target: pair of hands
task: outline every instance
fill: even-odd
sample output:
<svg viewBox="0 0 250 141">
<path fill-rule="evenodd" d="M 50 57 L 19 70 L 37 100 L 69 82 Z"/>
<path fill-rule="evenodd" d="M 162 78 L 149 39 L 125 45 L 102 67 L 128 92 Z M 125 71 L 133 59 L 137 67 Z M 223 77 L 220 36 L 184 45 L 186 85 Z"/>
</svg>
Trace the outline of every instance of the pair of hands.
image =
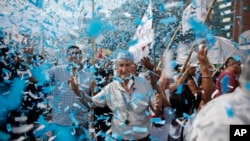
<svg viewBox="0 0 250 141">
<path fill-rule="evenodd" d="M 73 76 L 69 78 L 67 82 L 67 83 L 72 90 L 76 93 L 79 91 L 80 91 L 78 85 L 78 83 L 76 82 L 74 77 Z M 91 80 L 90 83 L 90 90 L 93 91 L 94 91 L 94 89 L 97 85 L 95 81 L 93 80 Z"/>
<path fill-rule="evenodd" d="M 155 94 L 153 98 L 152 104 L 153 108 L 154 111 L 157 116 L 159 114 L 162 113 L 162 111 L 163 103 L 159 94 Z"/>
</svg>

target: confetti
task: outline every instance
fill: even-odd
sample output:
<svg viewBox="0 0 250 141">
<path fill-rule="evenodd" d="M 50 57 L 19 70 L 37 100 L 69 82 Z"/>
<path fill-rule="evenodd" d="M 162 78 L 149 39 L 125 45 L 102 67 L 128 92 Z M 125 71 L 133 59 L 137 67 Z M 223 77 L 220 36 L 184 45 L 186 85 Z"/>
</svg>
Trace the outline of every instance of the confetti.
<svg viewBox="0 0 250 141">
<path fill-rule="evenodd" d="M 13 54 L 17 51 L 23 55 L 23 48 L 29 43 L 24 38 L 23 34 L 29 35 L 30 45 L 35 47 L 35 53 L 44 55 L 45 60 L 38 59 L 32 60 L 37 66 L 28 65 L 31 71 L 18 71 L 18 74 L 22 76 L 21 79 L 26 80 L 30 75 L 38 80 L 38 86 L 42 86 L 42 94 L 50 94 L 56 87 L 46 86 L 43 85 L 46 81 L 45 73 L 49 67 L 56 65 L 65 64 L 67 58 L 63 54 L 67 46 L 77 43 L 83 43 L 90 44 L 91 38 L 95 38 L 95 48 L 109 49 L 114 52 L 122 48 L 127 49 L 134 45 L 140 43 L 139 38 L 132 38 L 137 27 L 146 25 L 145 21 L 140 18 L 145 13 L 147 20 L 153 19 L 154 29 L 154 35 L 155 43 L 150 44 L 150 51 L 155 51 L 153 60 L 161 58 L 163 50 L 168 44 L 181 18 L 183 11 L 183 7 L 187 4 L 182 1 L 177 2 L 153 1 L 153 8 L 154 14 L 148 13 L 146 6 L 150 0 L 142 1 L 138 0 L 132 1 L 117 1 L 113 0 L 105 1 L 95 1 L 95 6 L 92 12 L 92 1 L 72 0 L 54 0 L 50 1 L 38 0 L 30 0 L 26 3 L 22 1 L 8 1 L 0 1 L 0 8 L 5 10 L 0 12 L 0 18 L 2 22 L 0 27 L 1 35 Z M 1 108 L 0 115 L 4 118 L 10 109 L 14 109 L 20 105 L 22 95 L 21 91 L 24 89 L 25 85 L 24 81 L 11 80 L 12 72 L 7 69 L 2 69 L 4 81 L 0 83 L 0 87 L 5 86 L 4 83 L 14 85 L 8 91 L 4 91 L 0 97 Z M 191 29 L 194 34 L 195 38 L 206 38 L 209 44 L 213 45 L 215 41 L 214 35 L 220 34 L 219 30 L 210 29 L 210 27 L 198 20 L 190 18 L 187 23 L 192 27 Z M 172 77 L 172 69 L 180 62 L 172 60 L 172 56 L 168 55 L 169 58 L 164 60 L 167 67 L 163 71 L 167 77 Z M 133 108 L 137 108 L 138 101 L 145 98 L 139 94 L 135 94 L 132 104 Z M 86 51 L 86 61 L 90 60 L 96 51 L 91 48 Z M 40 99 L 41 92 L 38 97 L 34 92 L 24 92 L 25 96 L 30 96 L 35 99 Z M 125 133 L 135 132 L 145 132 L 146 130 L 140 127 L 136 127 L 131 131 Z M 225 93 L 228 89 L 227 80 L 225 77 L 222 83 Z M 191 1 L 193 9 L 201 7 L 196 0 Z M 61 91 L 65 91 L 66 82 L 58 84 Z M 89 64 L 88 71 L 92 73 L 96 73 L 96 69 Z M 32 103 L 24 113 L 28 112 L 38 105 Z M 182 85 L 179 85 L 175 94 L 182 94 Z M 243 57 L 237 54 L 233 56 L 237 60 L 244 61 Z M 118 110 L 114 112 L 114 117 L 119 119 L 121 115 Z M 222 50 L 218 45 L 210 50 L 217 52 Z M 8 135 L 1 132 L 0 139 L 6 138 L 10 138 Z M 180 47 L 174 42 L 170 49 L 177 49 Z M 111 97 L 103 97 L 99 98 L 102 100 L 112 101 Z M 103 76 L 96 84 L 103 84 L 105 79 Z M 115 75 L 112 79 L 122 82 L 124 81 Z M 70 136 L 64 136 L 59 139 L 67 140 L 71 140 Z M 73 122 L 77 123 L 73 113 L 70 118 Z M 94 92 L 100 91 L 103 87 L 95 87 Z M 222 30 L 226 33 L 230 28 L 217 28 Z M 82 106 L 75 103 L 72 105 L 78 109 Z M 107 119 L 103 114 L 96 119 Z M 246 83 L 245 88 L 250 90 L 249 82 Z M 223 50 L 222 56 L 231 53 Z M 45 61 L 52 66 L 42 66 Z M 69 106 L 65 106 L 64 112 L 70 110 Z M 192 43 L 193 39 L 185 39 L 186 42 Z M 113 55 L 109 58 L 102 59 L 105 61 L 113 59 Z M 57 107 L 51 104 L 53 110 L 58 111 Z M 221 15 L 226 15 L 227 11 L 220 11 Z M 177 35 L 175 41 L 179 41 L 181 36 Z M 228 108 L 228 115 L 232 115 L 232 111 Z M 234 23 L 230 21 L 230 27 L 234 27 Z M 59 97 L 55 97 L 56 102 L 60 102 Z M 48 103 L 42 103 L 39 107 L 43 107 Z M 240 38 L 247 44 L 245 37 Z M 238 44 L 234 43 L 233 47 L 238 48 Z M 248 10 L 249 6 L 244 6 L 243 9 Z M 17 122 L 23 119 L 16 117 Z M 243 17 L 240 15 L 235 17 L 239 19 Z M 148 71 L 156 76 L 159 74 Z M 1 43 L 1 50 L 5 46 Z M 173 115 L 173 110 L 168 113 Z M 45 128 L 50 128 L 44 123 Z M 144 115 L 150 115 L 146 111 Z M 14 128 L 16 132 L 22 132 Z M 22 130 L 28 130 L 24 126 Z M 219 61 L 218 55 L 215 59 Z M 184 104 L 188 104 L 187 99 Z M 229 2 L 225 0 L 226 5 Z M 93 102 L 88 104 L 92 106 Z M 146 102 L 141 104 L 147 105 Z M 99 63 L 99 67 L 103 65 Z M 151 58 L 154 55 L 150 54 Z M 190 115 L 183 115 L 188 117 Z"/>
<path fill-rule="evenodd" d="M 221 90 L 222 94 L 224 94 L 228 92 L 229 78 L 229 77 L 230 76 L 226 75 L 221 79 L 220 84 L 221 82 Z"/>
<path fill-rule="evenodd" d="M 12 137 L 8 134 L 1 131 L 0 132 L 0 140 L 6 141 L 11 139 L 9 138 Z"/>
<path fill-rule="evenodd" d="M 181 94 L 182 92 L 183 84 L 180 84 L 180 86 L 179 84 L 175 93 L 176 94 Z"/>
<path fill-rule="evenodd" d="M 232 104 L 227 103 L 229 104 L 226 104 L 225 109 L 226 113 L 229 118 L 234 118 L 234 111 L 231 105 Z"/>
<path fill-rule="evenodd" d="M 250 82 L 248 82 L 250 81 L 246 82 L 245 87 L 246 90 L 249 91 L 250 91 Z"/>
<path fill-rule="evenodd" d="M 133 126 L 133 131 L 138 132 L 143 132 L 141 133 L 146 132 L 148 131 L 148 128 L 144 127 L 141 127 L 135 126 L 134 128 Z"/>
<path fill-rule="evenodd" d="M 18 127 L 12 127 L 12 133 L 19 134 L 27 132 L 33 129 L 34 125 L 32 124 L 25 124 L 27 125 L 22 125 Z"/>
</svg>

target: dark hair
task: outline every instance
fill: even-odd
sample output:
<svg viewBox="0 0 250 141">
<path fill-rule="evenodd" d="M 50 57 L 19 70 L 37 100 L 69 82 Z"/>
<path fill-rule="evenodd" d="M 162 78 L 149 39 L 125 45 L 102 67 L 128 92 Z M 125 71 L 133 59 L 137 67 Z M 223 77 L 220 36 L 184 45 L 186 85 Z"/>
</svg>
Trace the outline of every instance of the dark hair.
<svg viewBox="0 0 250 141">
<path fill-rule="evenodd" d="M 226 61 L 225 64 L 225 68 L 227 68 L 230 64 L 231 59 L 232 61 L 236 61 L 233 57 L 229 57 Z"/>
<path fill-rule="evenodd" d="M 181 117 L 183 116 L 183 112 L 184 113 L 190 114 L 189 113 L 193 106 L 193 102 L 195 98 L 190 90 L 186 84 L 184 84 L 182 85 L 182 89 L 181 94 L 180 92 L 179 94 L 177 89 L 170 95 L 170 99 L 171 107 L 176 110 L 175 115 L 176 113 L 176 117 Z"/>
<path fill-rule="evenodd" d="M 68 53 L 70 49 L 79 49 L 81 53 L 81 51 L 80 48 L 77 46 L 73 45 L 67 48 L 67 53 Z"/>
</svg>

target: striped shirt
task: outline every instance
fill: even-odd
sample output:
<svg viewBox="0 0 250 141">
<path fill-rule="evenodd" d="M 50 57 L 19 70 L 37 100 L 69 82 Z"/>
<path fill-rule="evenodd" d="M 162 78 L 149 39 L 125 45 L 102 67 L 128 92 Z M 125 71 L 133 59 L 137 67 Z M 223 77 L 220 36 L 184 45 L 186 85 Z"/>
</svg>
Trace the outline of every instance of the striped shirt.
<svg viewBox="0 0 250 141">
<path fill-rule="evenodd" d="M 52 68 L 48 71 L 51 81 L 55 87 L 50 104 L 52 107 L 52 122 L 57 124 L 70 126 L 74 124 L 72 123 L 79 124 L 83 124 L 85 125 L 88 121 L 88 109 L 81 103 L 79 99 L 71 89 L 67 83 L 68 79 L 72 76 L 71 75 L 70 69 L 67 69 L 67 65 L 63 65 L 59 66 L 56 66 Z M 89 94 L 89 88 L 91 77 L 91 75 L 82 70 L 78 72 L 77 71 L 78 79 L 78 83 L 81 89 L 87 94 Z"/>
</svg>

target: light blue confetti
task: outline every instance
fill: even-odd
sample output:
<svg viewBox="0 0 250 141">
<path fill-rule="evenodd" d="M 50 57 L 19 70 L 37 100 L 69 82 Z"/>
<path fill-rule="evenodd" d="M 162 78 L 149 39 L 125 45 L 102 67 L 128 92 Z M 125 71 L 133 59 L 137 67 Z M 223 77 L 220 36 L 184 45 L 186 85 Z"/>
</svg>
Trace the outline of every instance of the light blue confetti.
<svg viewBox="0 0 250 141">
<path fill-rule="evenodd" d="M 46 87 L 43 87 L 42 92 L 45 94 L 47 94 L 51 92 L 55 89 L 55 86 L 50 86 Z"/>
<path fill-rule="evenodd" d="M 161 122 L 161 118 L 159 117 L 152 117 L 154 118 L 150 118 L 150 121 L 153 123 Z"/>
<path fill-rule="evenodd" d="M 175 23 L 177 21 L 176 17 L 172 17 L 174 16 L 163 19 L 160 20 L 160 23 L 167 25 L 173 23 Z"/>
<path fill-rule="evenodd" d="M 10 132 L 12 131 L 12 128 L 10 124 L 6 124 L 7 131 Z"/>
<path fill-rule="evenodd" d="M 228 103 L 225 107 L 226 112 L 228 117 L 231 118 L 235 117 L 234 116 L 234 111 L 231 105 L 229 104 Z"/>
<path fill-rule="evenodd" d="M 145 24 L 143 22 L 143 20 L 142 22 L 140 18 L 136 18 L 135 17 L 134 22 L 137 26 Z"/>
<path fill-rule="evenodd" d="M 135 126 L 133 127 L 133 131 L 137 132 L 146 133 L 148 130 L 149 129 L 145 127 L 141 127 Z"/>
<path fill-rule="evenodd" d="M 104 21 L 96 18 L 96 19 L 91 20 L 87 28 L 86 29 L 87 35 L 89 35 L 91 37 L 95 37 L 95 38 L 99 36 L 102 33 L 106 31 L 109 31 L 114 30 L 114 27 L 111 26 L 107 24 L 108 23 Z"/>
<path fill-rule="evenodd" d="M 5 141 L 11 140 L 10 139 L 11 136 L 8 134 L 4 132 L 0 131 L 0 140 Z"/>
<path fill-rule="evenodd" d="M 230 76 L 226 75 L 221 79 L 220 84 L 221 82 L 221 90 L 222 94 L 229 92 L 228 91 L 229 77 Z"/>
<path fill-rule="evenodd" d="M 245 87 L 246 90 L 249 91 L 250 91 L 250 82 L 248 82 L 250 81 L 246 82 Z"/>
<path fill-rule="evenodd" d="M 159 8 L 160 12 L 164 12 L 165 10 L 165 3 L 161 3 L 160 7 Z"/>
<path fill-rule="evenodd" d="M 183 112 L 183 117 L 187 118 L 188 120 L 192 120 L 193 119 L 192 116 L 188 115 L 190 114 L 184 113 Z"/>
<path fill-rule="evenodd" d="M 7 95 L 0 95 L 0 102 L 3 106 L 4 105 L 10 109 L 12 109 L 12 110 L 18 107 L 21 103 L 22 95 L 22 91 L 23 91 L 25 87 L 25 83 L 24 81 L 19 79 L 20 78 L 16 78 L 12 81 L 13 83 L 13 84 L 11 88 L 10 89 L 10 93 Z"/>
<path fill-rule="evenodd" d="M 71 121 L 75 124 L 74 125 L 78 126 L 79 125 L 79 121 L 74 117 L 76 115 L 76 111 L 72 110 L 70 116 Z"/>
<path fill-rule="evenodd" d="M 78 0 L 77 4 L 78 8 L 81 4 L 81 1 L 83 0 Z"/>
<path fill-rule="evenodd" d="M 32 0 L 29 0 L 29 2 L 38 8 L 43 8 L 44 0 L 34 0 L 36 1 Z"/>
<path fill-rule="evenodd" d="M 52 25 L 52 21 L 51 23 L 46 17 L 43 21 L 43 23 L 50 25 Z"/>
<path fill-rule="evenodd" d="M 234 55 L 232 56 L 234 60 L 238 61 L 242 61 L 241 60 L 240 56 L 236 55 Z"/>
<path fill-rule="evenodd" d="M 174 69 L 177 65 L 177 64 L 176 60 L 171 60 L 170 65 L 171 69 Z"/>
<path fill-rule="evenodd" d="M 177 94 L 181 94 L 182 92 L 183 84 L 180 84 L 180 86 L 179 84 L 175 93 Z"/>
<path fill-rule="evenodd" d="M 127 44 L 128 47 L 130 47 L 138 43 L 138 39 L 134 39 L 134 40 L 129 41 Z"/>
<path fill-rule="evenodd" d="M 145 115 L 148 116 L 150 115 L 150 112 L 146 111 L 145 110 Z"/>
<path fill-rule="evenodd" d="M 192 7 L 194 8 L 198 8 L 198 6 L 196 0 L 192 0 L 191 4 L 192 2 Z"/>
</svg>

